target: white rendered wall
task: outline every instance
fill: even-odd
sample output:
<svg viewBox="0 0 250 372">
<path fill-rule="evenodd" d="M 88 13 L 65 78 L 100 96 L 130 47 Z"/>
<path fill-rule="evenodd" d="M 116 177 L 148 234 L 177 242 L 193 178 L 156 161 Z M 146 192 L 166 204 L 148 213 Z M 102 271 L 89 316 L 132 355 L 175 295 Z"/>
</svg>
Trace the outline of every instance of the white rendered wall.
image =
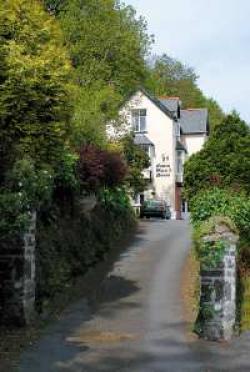
<svg viewBox="0 0 250 372">
<path fill-rule="evenodd" d="M 174 126 L 175 122 L 165 114 L 146 96 L 141 92 L 139 92 L 133 96 L 120 113 L 127 125 L 127 130 L 131 130 L 131 109 L 147 109 L 146 130 L 145 134 L 155 146 L 155 157 L 152 165 L 153 177 L 153 186 L 155 193 L 154 197 L 166 200 L 170 205 L 173 212 L 175 208 L 175 148 L 176 142 Z M 168 170 L 168 172 L 158 172 L 158 178 L 156 170 L 157 164 L 160 164 L 160 169 Z M 147 199 L 150 195 L 148 191 L 145 195 Z"/>
<path fill-rule="evenodd" d="M 192 135 L 187 135 L 183 136 L 185 139 L 185 144 L 187 149 L 188 155 L 188 157 L 195 153 L 199 152 L 202 148 L 207 139 L 207 136 L 204 134 L 196 134 Z"/>
</svg>

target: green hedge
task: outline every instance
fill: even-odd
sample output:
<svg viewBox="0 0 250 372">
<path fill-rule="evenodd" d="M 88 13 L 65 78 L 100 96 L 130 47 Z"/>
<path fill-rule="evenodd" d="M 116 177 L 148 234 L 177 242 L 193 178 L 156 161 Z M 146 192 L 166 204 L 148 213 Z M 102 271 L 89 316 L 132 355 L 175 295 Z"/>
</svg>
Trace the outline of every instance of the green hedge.
<svg viewBox="0 0 250 372">
<path fill-rule="evenodd" d="M 210 218 L 210 217 L 218 215 L 222 216 L 226 216 L 232 219 L 242 235 L 246 235 L 250 234 L 250 199 L 247 195 L 239 193 L 234 193 L 224 189 L 217 188 L 213 188 L 206 191 L 202 191 L 193 198 L 190 204 L 191 214 L 192 223 L 196 226 Z"/>
<path fill-rule="evenodd" d="M 212 234 L 216 234 L 216 230 L 217 226 L 224 225 L 228 227 L 230 231 L 231 231 L 238 235 L 238 230 L 235 225 L 233 221 L 228 217 L 222 216 L 213 216 L 207 220 L 202 222 L 195 227 L 193 236 L 195 251 L 198 258 L 203 268 L 207 268 L 216 267 L 221 260 L 224 254 L 225 250 L 225 243 L 223 239 L 219 239 L 217 242 L 203 240 L 204 237 Z"/>
<path fill-rule="evenodd" d="M 238 229 L 240 237 L 239 248 L 239 263 L 246 268 L 250 268 L 250 198 L 245 194 L 232 192 L 228 190 L 217 188 L 216 187 L 206 191 L 202 191 L 193 198 L 190 204 L 191 216 L 191 220 L 195 229 L 194 237 L 199 232 L 201 225 L 210 218 L 214 216 L 222 216 L 230 218 Z"/>
</svg>

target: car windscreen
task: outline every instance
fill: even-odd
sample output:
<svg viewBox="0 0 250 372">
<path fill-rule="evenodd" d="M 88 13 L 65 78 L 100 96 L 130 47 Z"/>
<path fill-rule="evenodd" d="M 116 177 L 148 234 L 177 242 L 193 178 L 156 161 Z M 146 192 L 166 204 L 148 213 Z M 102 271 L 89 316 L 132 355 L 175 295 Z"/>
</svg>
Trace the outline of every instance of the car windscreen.
<svg viewBox="0 0 250 372">
<path fill-rule="evenodd" d="M 148 201 L 144 203 L 145 207 L 149 207 L 152 208 L 157 207 L 164 206 L 164 203 L 160 201 L 155 201 L 151 200 L 153 201 Z"/>
</svg>

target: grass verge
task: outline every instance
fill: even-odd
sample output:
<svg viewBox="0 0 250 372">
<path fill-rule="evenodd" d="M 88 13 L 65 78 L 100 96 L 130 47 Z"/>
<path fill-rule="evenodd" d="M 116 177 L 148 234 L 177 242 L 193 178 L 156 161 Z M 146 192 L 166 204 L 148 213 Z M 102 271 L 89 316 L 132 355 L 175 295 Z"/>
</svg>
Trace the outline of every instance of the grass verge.
<svg viewBox="0 0 250 372">
<path fill-rule="evenodd" d="M 188 255 L 183 269 L 182 281 L 181 292 L 183 304 L 183 314 L 184 320 L 187 325 L 187 329 L 188 337 L 193 338 L 198 338 L 193 332 L 195 322 L 198 314 L 199 306 L 199 290 L 200 286 L 199 277 L 199 263 L 195 255 L 194 249 L 192 249 Z"/>
<path fill-rule="evenodd" d="M 241 332 L 248 331 L 250 330 L 250 271 L 248 271 L 241 275 L 240 282 L 241 299 L 240 304 L 240 330 Z"/>
</svg>

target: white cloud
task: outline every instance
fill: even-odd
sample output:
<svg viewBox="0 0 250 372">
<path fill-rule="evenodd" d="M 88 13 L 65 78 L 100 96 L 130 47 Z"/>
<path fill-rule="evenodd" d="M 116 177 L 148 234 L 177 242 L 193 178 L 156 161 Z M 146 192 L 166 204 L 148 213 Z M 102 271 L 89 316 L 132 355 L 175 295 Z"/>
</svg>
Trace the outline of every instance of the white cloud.
<svg viewBox="0 0 250 372">
<path fill-rule="evenodd" d="M 248 102 L 250 95 L 250 50 L 249 46 L 250 38 L 249 16 L 250 12 L 250 1 L 246 0 L 139 0 L 126 0 L 132 5 L 148 20 L 149 32 L 155 35 L 156 41 L 153 52 L 160 53 L 166 52 L 173 56 L 194 67 L 200 76 L 199 84 L 207 95 L 215 97 L 225 110 L 237 109 L 245 120 L 250 121 L 250 106 Z"/>
</svg>

